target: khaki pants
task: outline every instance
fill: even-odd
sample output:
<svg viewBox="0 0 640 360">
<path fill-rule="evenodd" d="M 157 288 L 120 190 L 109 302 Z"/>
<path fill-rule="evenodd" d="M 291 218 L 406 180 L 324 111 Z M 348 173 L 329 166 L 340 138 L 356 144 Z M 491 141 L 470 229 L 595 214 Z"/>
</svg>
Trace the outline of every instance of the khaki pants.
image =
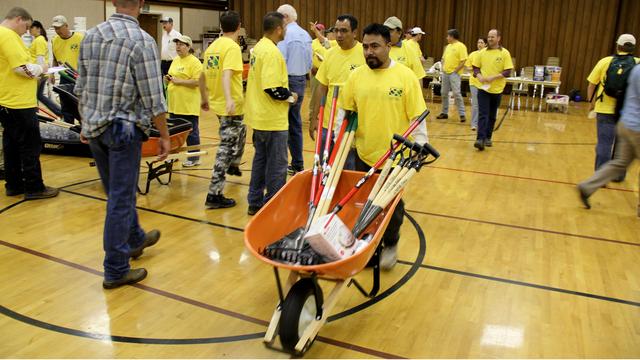
<svg viewBox="0 0 640 360">
<path fill-rule="evenodd" d="M 317 88 L 319 84 L 319 82 L 314 75 L 310 75 L 310 80 L 311 78 L 310 85 L 310 101 L 309 108 L 310 112 L 314 109 L 314 105 L 315 107 L 317 101 L 315 99 L 314 95 Z"/>
<path fill-rule="evenodd" d="M 612 180 L 625 174 L 626 170 L 634 159 L 640 159 L 640 132 L 631 130 L 625 127 L 622 122 L 619 122 L 616 129 L 619 143 L 615 153 L 614 158 L 606 163 L 596 171 L 592 177 L 578 184 L 578 188 L 587 196 L 591 195 L 600 188 L 608 183 Z M 640 217 L 640 202 L 638 208 L 638 214 Z"/>
</svg>

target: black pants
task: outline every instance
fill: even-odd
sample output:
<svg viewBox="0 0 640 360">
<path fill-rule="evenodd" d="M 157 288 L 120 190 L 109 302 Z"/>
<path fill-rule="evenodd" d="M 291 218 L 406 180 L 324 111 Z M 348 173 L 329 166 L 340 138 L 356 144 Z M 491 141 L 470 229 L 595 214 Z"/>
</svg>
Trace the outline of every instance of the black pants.
<svg viewBox="0 0 640 360">
<path fill-rule="evenodd" d="M 45 189 L 42 178 L 41 168 L 39 159 L 41 148 L 41 141 L 39 129 L 39 123 L 36 116 L 36 108 L 22 109 L 11 109 L 0 106 L 0 122 L 4 128 L 3 135 L 4 159 L 5 173 L 6 181 L 5 188 L 10 191 L 23 191 L 27 193 L 34 193 L 42 191 Z"/>
<path fill-rule="evenodd" d="M 161 60 L 161 71 L 163 76 L 168 74 L 168 72 L 172 63 L 172 60 Z"/>
<path fill-rule="evenodd" d="M 77 110 L 78 104 L 65 100 L 65 97 L 61 96 L 60 98 L 61 108 L 62 114 L 65 122 L 70 124 L 74 124 L 75 119 L 75 115 L 74 115 Z M 60 81 L 60 87 L 69 92 L 73 94 L 74 92 L 74 87 L 75 83 L 61 76 Z"/>
<path fill-rule="evenodd" d="M 479 110 L 479 114 L 477 134 L 477 140 L 491 140 L 497 116 L 497 112 L 500 105 L 501 98 L 501 94 L 493 94 L 478 88 L 478 97 L 477 95 Z"/>
<path fill-rule="evenodd" d="M 389 222 L 386 230 L 382 238 L 382 242 L 385 247 L 395 246 L 399 242 L 400 236 L 400 229 L 404 219 L 404 204 L 403 200 L 400 200 L 393 213 Z M 347 163 L 353 163 L 355 168 L 353 170 L 366 172 L 372 167 L 370 166 L 360 159 L 355 150 L 351 150 L 349 157 L 354 158 L 353 161 L 347 161 Z"/>
</svg>

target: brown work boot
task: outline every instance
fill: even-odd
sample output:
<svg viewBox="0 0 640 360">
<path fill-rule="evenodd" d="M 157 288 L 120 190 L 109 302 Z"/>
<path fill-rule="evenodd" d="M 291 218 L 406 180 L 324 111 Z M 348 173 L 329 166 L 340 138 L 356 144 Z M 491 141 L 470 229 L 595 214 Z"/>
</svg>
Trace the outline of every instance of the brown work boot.
<svg viewBox="0 0 640 360">
<path fill-rule="evenodd" d="M 113 289 L 124 285 L 137 283 L 147 277 L 147 273 L 146 269 L 142 268 L 136 269 L 130 269 L 129 272 L 119 279 L 110 281 L 104 280 L 103 283 L 103 289 Z"/>
<path fill-rule="evenodd" d="M 159 230 L 154 229 L 146 233 L 144 237 L 143 244 L 138 247 L 130 250 L 130 258 L 136 259 L 141 256 L 145 248 L 155 245 L 159 240 L 161 234 Z"/>
<path fill-rule="evenodd" d="M 39 192 L 31 193 L 25 193 L 24 199 L 27 200 L 33 200 L 50 198 L 55 197 L 59 194 L 59 189 L 47 186 L 45 186 L 45 189 Z"/>
</svg>

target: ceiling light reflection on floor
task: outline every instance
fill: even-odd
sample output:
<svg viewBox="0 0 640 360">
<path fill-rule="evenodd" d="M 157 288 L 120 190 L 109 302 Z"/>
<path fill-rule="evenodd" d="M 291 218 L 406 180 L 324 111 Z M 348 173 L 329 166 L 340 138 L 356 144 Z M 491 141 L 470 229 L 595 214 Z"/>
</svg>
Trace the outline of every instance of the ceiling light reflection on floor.
<svg viewBox="0 0 640 360">
<path fill-rule="evenodd" d="M 511 348 L 517 348 L 522 346 L 524 331 L 523 329 L 509 326 L 495 325 L 487 325 L 484 329 L 481 344 L 484 346 L 495 346 Z"/>
</svg>

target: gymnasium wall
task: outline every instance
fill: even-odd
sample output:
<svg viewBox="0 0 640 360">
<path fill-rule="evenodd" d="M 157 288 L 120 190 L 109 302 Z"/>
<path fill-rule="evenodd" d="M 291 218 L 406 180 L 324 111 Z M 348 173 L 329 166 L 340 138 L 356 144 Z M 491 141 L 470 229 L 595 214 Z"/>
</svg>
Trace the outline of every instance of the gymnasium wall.
<svg viewBox="0 0 640 360">
<path fill-rule="evenodd" d="M 562 69 L 562 91 L 565 93 L 574 88 L 580 89 L 586 97 L 586 76 L 599 59 L 613 52 L 616 35 L 625 32 L 633 33 L 640 41 L 640 1 L 634 0 L 462 0 L 289 0 L 298 11 L 299 23 L 305 27 L 308 22 L 316 20 L 326 24 L 333 24 L 338 14 L 351 13 L 359 19 L 362 28 L 370 22 L 382 22 L 388 17 L 394 15 L 401 19 L 405 27 L 420 26 L 428 33 L 421 44 L 426 56 L 441 57 L 443 48 L 446 44 L 446 30 L 455 27 L 461 31 L 461 39 L 470 50 L 475 50 L 475 43 L 478 35 L 486 35 L 489 29 L 496 27 L 502 31 L 502 42 L 515 58 L 517 68 L 545 63 L 548 56 L 559 56 Z M 261 22 L 264 14 L 287 2 L 282 0 L 232 0 L 231 7 L 240 12 L 249 36 L 255 38 L 261 36 Z"/>
</svg>

